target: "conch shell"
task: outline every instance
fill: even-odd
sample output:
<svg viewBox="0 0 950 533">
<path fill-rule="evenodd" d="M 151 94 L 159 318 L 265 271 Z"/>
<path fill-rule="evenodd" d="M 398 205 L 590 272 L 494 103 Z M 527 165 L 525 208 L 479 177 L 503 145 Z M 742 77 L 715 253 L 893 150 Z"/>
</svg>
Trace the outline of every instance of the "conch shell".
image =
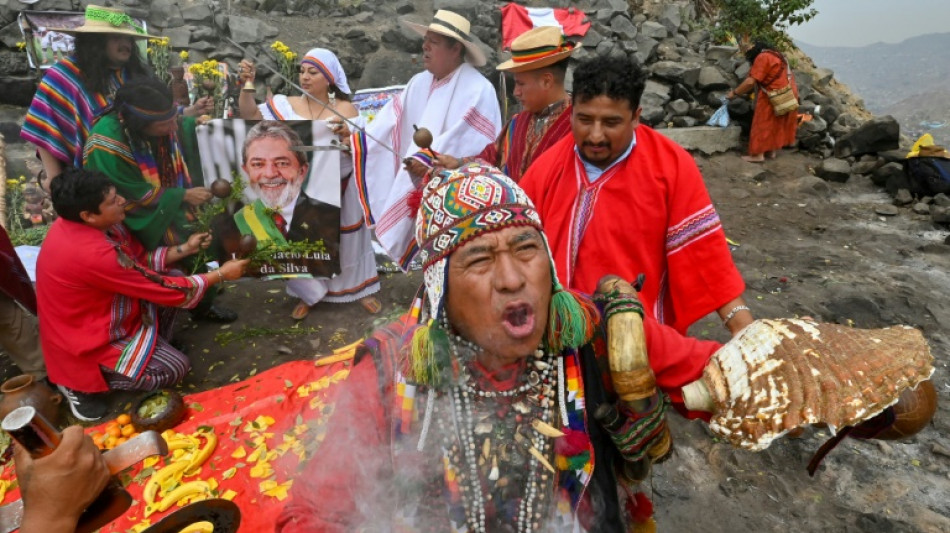
<svg viewBox="0 0 950 533">
<path fill-rule="evenodd" d="M 834 434 L 839 428 L 856 425 L 877 415 L 897 401 L 903 391 L 929 379 L 935 369 L 929 347 L 920 331 L 905 325 L 875 330 L 861 330 L 838 325 L 796 319 L 756 320 L 713 355 L 701 379 L 683 388 L 686 408 L 714 413 L 709 428 L 736 446 L 755 451 L 766 449 L 773 440 L 800 426 L 824 422 Z"/>
</svg>

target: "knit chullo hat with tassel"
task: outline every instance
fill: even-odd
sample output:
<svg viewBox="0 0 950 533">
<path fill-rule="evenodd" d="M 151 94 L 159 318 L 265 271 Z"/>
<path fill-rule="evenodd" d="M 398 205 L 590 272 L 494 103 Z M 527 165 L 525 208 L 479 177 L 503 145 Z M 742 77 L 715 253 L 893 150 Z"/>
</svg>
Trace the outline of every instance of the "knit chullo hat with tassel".
<svg viewBox="0 0 950 533">
<path fill-rule="evenodd" d="M 418 329 L 413 334 L 407 377 L 414 382 L 439 387 L 453 383 L 458 373 L 458 362 L 452 360 L 449 347 L 449 333 L 443 326 L 446 321 L 445 299 L 448 282 L 448 262 L 452 253 L 469 241 L 481 235 L 510 227 L 523 226 L 535 227 L 541 234 L 551 260 L 552 296 L 545 341 L 546 349 L 556 352 L 585 344 L 592 337 L 598 316 L 596 309 L 588 298 L 566 290 L 558 281 L 539 215 L 525 192 L 513 181 L 496 168 L 474 163 L 454 170 L 444 170 L 432 174 L 424 188 L 416 219 L 416 240 L 420 247 L 419 258 L 424 268 L 425 299 Z"/>
</svg>

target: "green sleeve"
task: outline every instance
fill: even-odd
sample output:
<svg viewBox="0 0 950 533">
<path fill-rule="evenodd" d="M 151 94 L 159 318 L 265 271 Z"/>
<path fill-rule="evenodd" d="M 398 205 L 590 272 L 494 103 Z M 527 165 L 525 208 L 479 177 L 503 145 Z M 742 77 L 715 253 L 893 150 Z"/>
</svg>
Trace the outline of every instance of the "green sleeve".
<svg viewBox="0 0 950 533">
<path fill-rule="evenodd" d="M 84 169 L 102 172 L 115 186 L 118 193 L 127 200 L 125 223 L 150 251 L 163 244 L 163 236 L 170 227 L 178 235 L 187 223 L 183 204 L 185 189 L 155 187 L 144 180 L 127 144 L 118 121 L 110 115 L 100 120 L 93 129 L 86 145 L 84 157 Z"/>
</svg>

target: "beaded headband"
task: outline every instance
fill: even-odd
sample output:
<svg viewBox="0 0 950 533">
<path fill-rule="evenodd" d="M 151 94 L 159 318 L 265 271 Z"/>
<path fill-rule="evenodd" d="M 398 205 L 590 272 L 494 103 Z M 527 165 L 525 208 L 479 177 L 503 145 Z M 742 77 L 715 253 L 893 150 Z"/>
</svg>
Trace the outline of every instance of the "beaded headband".
<svg viewBox="0 0 950 533">
<path fill-rule="evenodd" d="M 166 110 L 155 111 L 146 109 L 126 103 L 120 108 L 124 112 L 128 112 L 138 117 L 150 122 L 157 122 L 167 120 L 177 116 L 178 112 L 177 108 L 173 106 Z"/>
</svg>

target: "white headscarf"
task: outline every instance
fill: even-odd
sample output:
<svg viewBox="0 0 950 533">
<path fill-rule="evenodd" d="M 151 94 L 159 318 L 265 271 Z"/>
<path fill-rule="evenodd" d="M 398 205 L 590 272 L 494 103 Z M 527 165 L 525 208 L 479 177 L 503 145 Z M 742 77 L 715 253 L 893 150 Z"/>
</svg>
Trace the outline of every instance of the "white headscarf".
<svg viewBox="0 0 950 533">
<path fill-rule="evenodd" d="M 333 52 L 323 48 L 314 48 L 309 51 L 301 61 L 301 65 L 311 65 L 318 69 L 328 80 L 332 84 L 345 94 L 351 94 L 346 75 L 338 58 Z"/>
</svg>

